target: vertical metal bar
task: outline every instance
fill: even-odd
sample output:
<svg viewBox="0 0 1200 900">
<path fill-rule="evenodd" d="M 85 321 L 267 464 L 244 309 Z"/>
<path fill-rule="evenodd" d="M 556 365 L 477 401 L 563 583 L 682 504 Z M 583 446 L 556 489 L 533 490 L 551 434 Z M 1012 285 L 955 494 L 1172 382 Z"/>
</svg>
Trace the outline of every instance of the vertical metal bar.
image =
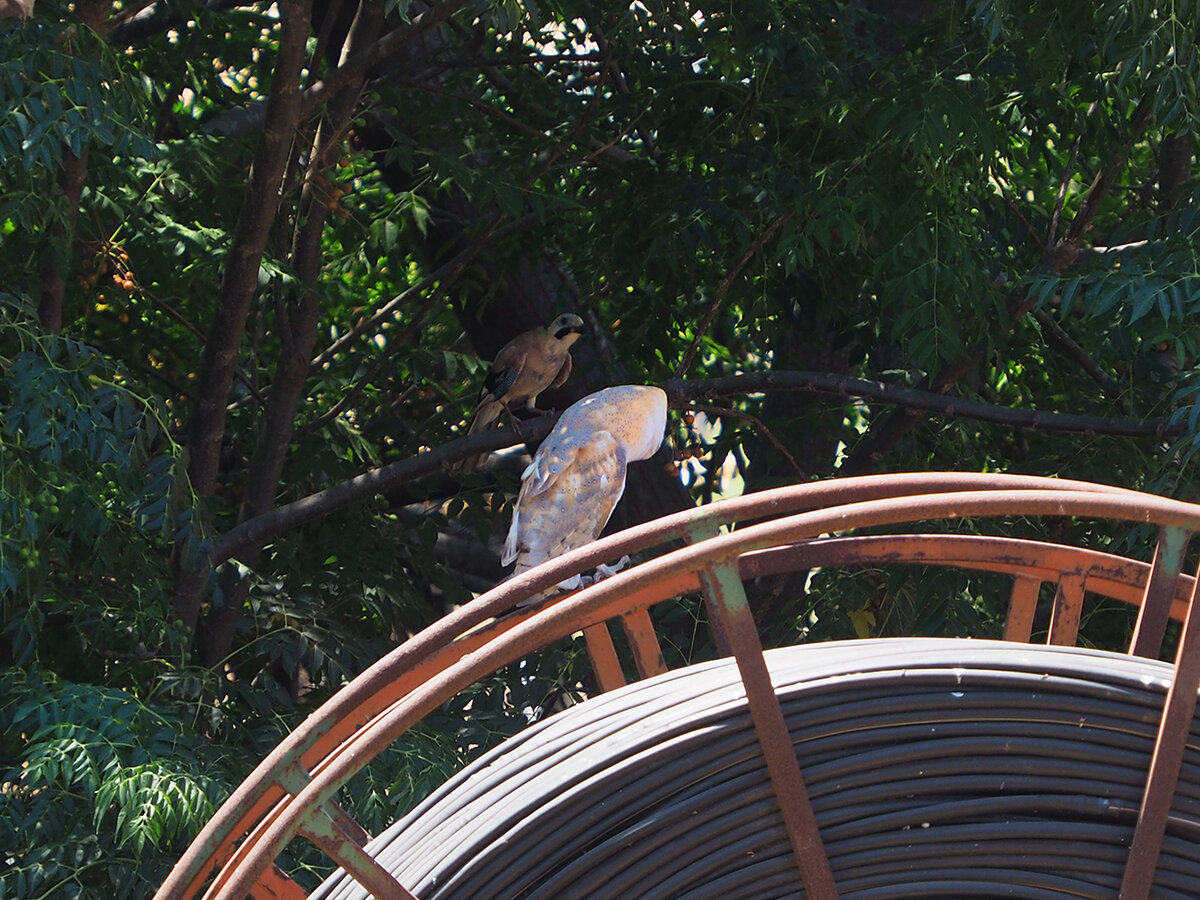
<svg viewBox="0 0 1200 900">
<path fill-rule="evenodd" d="M 1003 640 L 1029 643 L 1031 637 L 1036 608 L 1042 580 L 1036 576 L 1017 574 L 1014 579 L 1004 630 Z"/>
<path fill-rule="evenodd" d="M 349 836 L 343 833 L 321 810 L 307 817 L 298 832 L 317 845 L 328 857 L 339 865 L 361 885 L 371 892 L 377 900 L 418 900 L 406 888 Z"/>
<path fill-rule="evenodd" d="M 1086 576 L 1076 572 L 1074 573 L 1061 573 L 1056 592 L 1049 629 L 1048 644 L 1072 646 L 1076 643 L 1081 618 Z"/>
<path fill-rule="evenodd" d="M 622 625 L 629 642 L 639 674 L 643 678 L 665 673 L 667 666 L 647 608 L 640 607 L 621 616 Z"/>
<path fill-rule="evenodd" d="M 1166 697 L 1163 716 L 1160 725 L 1119 894 L 1119 900 L 1148 900 L 1171 806 L 1197 703 L 1197 691 L 1200 686 L 1200 613 L 1196 610 L 1200 599 L 1200 577 L 1196 578 L 1175 661 L 1175 673 Z"/>
<path fill-rule="evenodd" d="M 1155 549 L 1150 577 L 1147 582 L 1129 650 L 1130 654 L 1154 659 L 1158 658 L 1176 589 L 1178 578 L 1182 571 L 1187 547 L 1192 533 L 1181 527 L 1165 526 L 1160 529 L 1158 542 Z"/>
<path fill-rule="evenodd" d="M 742 679 L 751 716 L 797 865 L 809 900 L 837 900 L 838 892 L 792 742 L 765 660 L 757 631 L 737 569 L 736 560 L 701 571 L 701 580 L 728 639 Z"/>
<path fill-rule="evenodd" d="M 583 629 L 587 649 L 600 690 L 606 692 L 623 686 L 626 682 L 607 624 L 603 622 Z"/>
<path fill-rule="evenodd" d="M 721 657 L 728 657 L 732 655 L 732 651 L 722 618 L 717 606 L 710 583 L 701 576 L 701 584 L 707 613 L 717 655 Z M 699 522 L 694 522 L 688 527 L 686 537 L 689 543 L 695 543 L 718 535 L 722 532 L 718 523 L 713 520 L 704 519 Z"/>
</svg>

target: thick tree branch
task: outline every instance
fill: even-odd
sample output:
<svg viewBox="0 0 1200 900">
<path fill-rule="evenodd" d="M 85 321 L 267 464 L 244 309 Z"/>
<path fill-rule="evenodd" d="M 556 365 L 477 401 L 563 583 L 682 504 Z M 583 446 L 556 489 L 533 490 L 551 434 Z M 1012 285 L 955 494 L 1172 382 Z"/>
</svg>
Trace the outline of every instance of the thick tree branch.
<svg viewBox="0 0 1200 900">
<path fill-rule="evenodd" d="M 1178 435 L 1182 429 L 1164 419 L 1135 420 L 1013 409 L 880 382 L 825 373 L 780 371 L 704 379 L 673 379 L 660 385 L 666 391 L 672 408 L 687 408 L 694 402 L 725 396 L 774 391 L 800 391 L 893 404 L 941 416 L 990 422 L 1004 426 L 1048 431 L 1162 439 Z M 244 549 L 395 486 L 442 472 L 447 464 L 470 455 L 543 439 L 558 420 L 559 413 L 549 413 L 521 424 L 519 433 L 511 427 L 494 429 L 457 440 L 370 471 L 246 521 L 213 540 L 208 563 L 215 565 L 240 555 Z"/>
<path fill-rule="evenodd" d="M 202 354 L 188 439 L 189 473 L 195 491 L 203 497 L 217 490 L 220 455 L 225 433 L 227 404 L 252 300 L 258 288 L 259 268 L 279 205 L 279 192 L 289 161 L 299 115 L 299 80 L 308 36 L 311 4 L 305 0 L 280 3 L 282 27 L 272 92 L 267 105 L 266 126 L 258 148 L 232 240 L 232 247 L 219 289 L 217 303 Z M 174 598 L 174 609 L 189 631 L 196 627 L 205 572 L 184 572 Z"/>
<path fill-rule="evenodd" d="M 86 149 L 78 156 L 64 144 L 62 148 L 62 164 L 56 180 L 62 206 L 60 219 L 50 229 L 55 240 L 51 247 L 51 252 L 42 267 L 38 312 L 40 324 L 46 332 L 59 333 L 62 328 L 67 277 L 70 271 L 80 202 L 88 171 Z"/>
<path fill-rule="evenodd" d="M 541 417 L 523 422 L 519 433 L 511 427 L 492 429 L 386 465 L 354 477 L 324 490 L 276 508 L 260 516 L 245 521 L 214 540 L 211 547 L 209 563 L 215 565 L 237 556 L 246 548 L 352 504 L 363 501 L 394 486 L 439 472 L 449 463 L 475 453 L 500 449 L 526 441 L 539 441 L 547 435 L 558 418 L 559 413 L 549 413 Z"/>
<path fill-rule="evenodd" d="M 189 443 L 190 472 L 195 489 L 202 495 L 215 491 L 220 448 L 224 435 L 226 405 L 252 299 L 257 290 L 260 265 L 279 204 L 279 192 L 293 144 L 299 109 L 299 79 L 308 32 L 309 6 L 303 2 L 293 2 L 281 8 L 282 32 L 273 91 L 268 103 L 267 120 L 234 232 L 231 251 L 218 294 L 217 305 L 204 348 L 198 377 L 197 404 L 192 418 Z"/>
<path fill-rule="evenodd" d="M 57 333 L 61 331 L 67 279 L 73 268 L 73 261 L 77 255 L 75 241 L 80 202 L 88 175 L 87 148 L 86 143 L 78 155 L 63 141 L 61 148 L 62 159 L 56 182 L 61 200 L 60 217 L 51 227 L 51 252 L 41 267 L 38 312 L 40 324 L 48 332 Z M 102 33 L 104 15 L 108 8 L 107 0 L 82 0 L 77 5 L 77 12 L 81 19 L 89 28 Z M 30 2 L 17 4 L 17 9 L 24 9 L 27 16 L 34 4 Z"/>
<path fill-rule="evenodd" d="M 250 464 L 239 519 L 244 520 L 268 513 L 276 495 L 295 431 L 297 413 L 305 395 L 321 309 L 319 279 L 323 259 L 322 244 L 325 227 L 330 211 L 330 195 L 317 178 L 330 168 L 356 108 L 365 73 L 360 71 L 357 82 L 346 82 L 318 127 L 306 157 L 310 161 L 301 193 L 289 256 L 297 276 L 296 295 L 277 304 L 275 327 L 279 335 L 280 351 Z M 201 644 L 201 664 L 213 667 L 232 651 L 236 624 L 249 585 L 227 577 L 225 587 L 226 602 L 207 616 Z M 382 2 L 361 0 L 342 51 L 343 59 L 356 46 L 376 38 L 382 16 Z M 243 556 L 243 561 L 254 568 L 261 546 L 251 546 Z"/>
<path fill-rule="evenodd" d="M 1162 438 L 1177 436 L 1183 429 L 1162 418 L 1139 420 L 1017 409 L 876 381 L 826 373 L 790 371 L 738 375 L 711 379 L 675 379 L 661 385 L 667 392 L 673 407 L 681 407 L 691 400 L 745 393 L 768 392 L 774 390 L 802 391 L 885 403 L 945 417 L 988 422 L 1004 426 L 1056 432 L 1095 434 L 1129 437 Z"/>
</svg>

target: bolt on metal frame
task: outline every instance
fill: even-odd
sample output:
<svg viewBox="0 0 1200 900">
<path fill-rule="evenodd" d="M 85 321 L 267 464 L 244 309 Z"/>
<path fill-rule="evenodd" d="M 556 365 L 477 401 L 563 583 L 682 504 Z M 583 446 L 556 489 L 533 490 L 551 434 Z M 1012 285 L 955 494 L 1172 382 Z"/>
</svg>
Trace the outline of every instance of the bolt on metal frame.
<svg viewBox="0 0 1200 900">
<path fill-rule="evenodd" d="M 626 683 L 608 622 L 622 625 L 640 678 L 667 670 L 647 609 L 689 591 L 703 593 L 717 647 L 735 658 L 760 746 L 808 898 L 836 900 L 838 893 L 792 744 L 763 659 L 763 649 L 744 592 L 743 579 L 816 567 L 888 562 L 916 562 L 1004 573 L 1013 578 L 1004 638 L 1028 642 L 1041 585 L 1056 584 L 1049 643 L 1075 644 L 1085 592 L 1114 597 L 1140 608 L 1129 653 L 1157 657 L 1170 618 L 1183 621 L 1175 664 L 1118 900 L 1148 899 L 1200 685 L 1200 615 L 1192 615 L 1197 579 L 1182 572 L 1190 538 L 1200 527 L 1200 506 L 1120 488 L 1056 479 L 994 474 L 920 473 L 838 479 L 760 492 L 689 510 L 612 535 L 500 584 L 396 648 L 315 711 L 259 765 L 202 830 L 155 895 L 155 900 L 303 898 L 306 892 L 275 865 L 275 859 L 294 838 L 304 836 L 380 900 L 410 900 L 414 896 L 366 852 L 367 833 L 336 804 L 337 793 L 347 780 L 427 714 L 473 682 L 556 640 L 582 631 L 602 691 Z M 1150 562 L 1065 544 L 984 535 L 864 532 L 875 527 L 1008 515 L 1094 518 L 1157 526 L 1159 539 Z M 526 607 L 516 605 L 571 576 L 621 556 L 654 552 L 662 554 L 575 593 Z"/>
</svg>

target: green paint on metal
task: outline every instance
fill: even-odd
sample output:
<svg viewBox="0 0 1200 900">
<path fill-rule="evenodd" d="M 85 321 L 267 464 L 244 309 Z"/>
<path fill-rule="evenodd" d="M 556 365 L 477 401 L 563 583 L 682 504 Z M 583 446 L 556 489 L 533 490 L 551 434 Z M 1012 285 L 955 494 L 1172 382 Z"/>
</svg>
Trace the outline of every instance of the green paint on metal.
<svg viewBox="0 0 1200 900">
<path fill-rule="evenodd" d="M 1187 547 L 1193 532 L 1186 527 L 1175 525 L 1162 525 L 1159 531 L 1159 538 L 1154 555 L 1151 574 L 1146 586 L 1140 611 L 1129 650 L 1130 654 L 1153 658 L 1157 657 L 1161 647 L 1178 579 L 1182 571 Z"/>
<path fill-rule="evenodd" d="M 695 544 L 707 539 L 719 536 L 722 532 L 720 520 L 710 516 L 705 516 L 692 519 L 685 523 L 680 530 L 682 539 L 691 544 Z"/>
<path fill-rule="evenodd" d="M 1164 557 L 1171 564 L 1168 570 L 1173 577 L 1181 573 L 1187 544 L 1192 534 L 1188 529 L 1178 526 L 1166 526 L 1161 529 L 1159 542 Z"/>
<path fill-rule="evenodd" d="M 700 574 L 701 582 L 705 592 L 713 602 L 733 613 L 748 609 L 748 599 L 737 568 L 736 560 L 724 560 L 710 564 Z"/>
</svg>

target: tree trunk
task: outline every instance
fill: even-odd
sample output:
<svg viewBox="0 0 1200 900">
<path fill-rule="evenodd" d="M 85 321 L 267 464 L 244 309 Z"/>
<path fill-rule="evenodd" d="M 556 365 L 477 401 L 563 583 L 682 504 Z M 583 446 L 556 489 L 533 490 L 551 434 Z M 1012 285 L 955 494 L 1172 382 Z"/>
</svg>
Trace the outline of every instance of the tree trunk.
<svg viewBox="0 0 1200 900">
<path fill-rule="evenodd" d="M 200 363 L 188 438 L 189 472 L 194 490 L 202 496 L 212 496 L 218 488 L 220 455 L 225 433 L 226 407 L 253 297 L 257 291 L 259 270 L 279 204 L 280 187 L 292 153 L 300 109 L 299 77 L 306 60 L 305 48 L 309 32 L 310 2 L 306 0 L 285 0 L 281 5 L 282 30 L 271 96 L 267 103 L 266 121 L 238 219 L 229 256 Z M 184 572 L 176 589 L 175 611 L 190 633 L 195 631 L 208 572 Z"/>
<path fill-rule="evenodd" d="M 239 512 L 238 523 L 269 511 L 274 505 L 306 389 L 321 312 L 318 285 L 322 262 L 322 239 L 329 212 L 330 194 L 319 179 L 336 164 L 345 132 L 361 92 L 365 69 L 359 68 L 357 80 L 342 85 L 330 101 L 329 109 L 336 111 L 321 126 L 312 147 L 299 207 L 297 235 L 289 254 L 300 286 L 295 302 L 279 302 L 275 318 L 281 349 L 249 468 L 246 489 Z M 250 586 L 231 572 L 223 580 L 225 603 L 206 618 L 201 637 L 201 663 L 210 667 L 228 657 L 233 648 L 236 623 Z M 378 36 L 382 12 L 378 3 L 362 3 L 341 53 L 342 62 L 353 56 L 355 49 L 370 45 Z M 260 544 L 242 555 L 242 561 L 253 569 L 262 553 Z"/>
</svg>

